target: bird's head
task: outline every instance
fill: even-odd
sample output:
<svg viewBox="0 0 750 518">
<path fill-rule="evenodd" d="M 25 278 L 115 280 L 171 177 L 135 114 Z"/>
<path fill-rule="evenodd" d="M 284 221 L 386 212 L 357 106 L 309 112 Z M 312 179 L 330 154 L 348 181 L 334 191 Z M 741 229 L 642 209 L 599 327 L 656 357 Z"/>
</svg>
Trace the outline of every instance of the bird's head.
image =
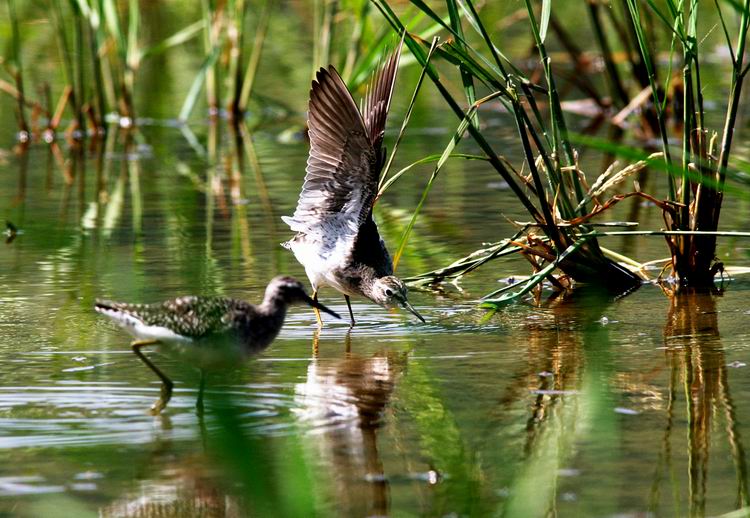
<svg viewBox="0 0 750 518">
<path fill-rule="evenodd" d="M 416 316 L 420 321 L 425 322 L 424 319 L 408 301 L 407 296 L 408 289 L 404 283 L 398 278 L 394 276 L 385 276 L 375 280 L 370 294 L 373 301 L 387 308 L 402 307 L 406 309 Z"/>
<path fill-rule="evenodd" d="M 268 285 L 266 289 L 265 296 L 265 300 L 280 300 L 287 304 L 305 303 L 313 307 L 326 312 L 337 318 L 341 318 L 338 314 L 308 296 L 302 283 L 292 277 L 286 276 L 276 276 Z"/>
</svg>

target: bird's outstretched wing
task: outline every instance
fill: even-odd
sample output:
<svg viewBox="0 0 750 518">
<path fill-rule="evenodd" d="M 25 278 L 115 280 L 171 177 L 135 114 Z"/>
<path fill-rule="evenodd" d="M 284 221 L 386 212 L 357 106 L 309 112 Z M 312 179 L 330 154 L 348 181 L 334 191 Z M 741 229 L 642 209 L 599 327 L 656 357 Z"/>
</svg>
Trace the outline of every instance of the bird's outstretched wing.
<svg viewBox="0 0 750 518">
<path fill-rule="evenodd" d="M 381 150 L 387 116 L 393 92 L 403 41 L 403 37 L 400 43 L 385 63 L 375 74 L 368 85 L 363 105 L 363 117 L 370 141 L 379 156 L 382 152 Z M 377 172 L 377 177 L 383 165 L 382 161 Z"/>
<path fill-rule="evenodd" d="M 308 125 L 311 146 L 307 163 L 305 179 L 294 216 L 283 218 L 292 230 L 326 242 L 331 249 L 343 243 L 351 249 L 360 227 L 370 218 L 382 164 L 382 142 L 387 114 L 398 64 L 399 47 L 377 74 L 368 88 L 362 115 L 342 79 L 333 66 L 318 70 L 310 94 Z"/>
</svg>

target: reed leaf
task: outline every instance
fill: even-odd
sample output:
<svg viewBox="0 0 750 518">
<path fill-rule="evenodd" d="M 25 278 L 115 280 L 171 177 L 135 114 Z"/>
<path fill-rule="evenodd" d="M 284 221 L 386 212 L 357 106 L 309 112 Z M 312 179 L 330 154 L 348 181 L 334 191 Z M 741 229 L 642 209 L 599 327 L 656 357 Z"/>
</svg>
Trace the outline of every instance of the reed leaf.
<svg viewBox="0 0 750 518">
<path fill-rule="evenodd" d="M 15 106 L 17 119 L 20 131 L 22 135 L 22 139 L 26 139 L 29 129 L 25 117 L 25 98 L 23 76 L 23 68 L 20 48 L 21 44 L 18 18 L 16 13 L 15 0 L 7 0 L 8 11 L 11 24 L 11 41 L 14 70 L 13 76 L 15 80 L 17 93 L 17 102 Z"/>
<path fill-rule="evenodd" d="M 204 25 L 204 21 L 197 21 L 182 29 L 158 43 L 141 50 L 141 59 L 147 59 L 159 55 L 172 48 L 183 44 L 193 39 L 196 35 L 200 33 Z"/>
<path fill-rule="evenodd" d="M 246 111 L 253 88 L 254 83 L 268 28 L 270 16 L 270 8 L 268 2 L 265 2 L 261 11 L 255 31 L 255 37 L 243 80 L 238 104 L 240 111 L 244 113 Z"/>
<path fill-rule="evenodd" d="M 443 281 L 446 278 L 457 279 L 478 268 L 482 265 L 494 259 L 517 253 L 521 248 L 516 242 L 529 228 L 525 226 L 512 237 L 490 245 L 475 251 L 468 255 L 457 260 L 445 267 L 435 270 L 410 277 L 403 278 L 404 281 L 411 285 L 419 285 L 432 284 Z"/>
<path fill-rule="evenodd" d="M 472 106 L 467 112 L 463 120 L 461 121 L 449 142 L 441 154 L 431 176 L 413 213 L 410 221 L 401 238 L 396 252 L 393 258 L 393 267 L 395 271 L 406 246 L 419 213 L 426 200 L 434 182 L 438 175 L 442 167 L 451 155 L 456 146 L 461 140 L 471 124 L 474 114 L 476 110 L 476 106 Z"/>
<path fill-rule="evenodd" d="M 577 240 L 560 254 L 559 254 L 555 260 L 549 263 L 543 268 L 525 280 L 497 290 L 483 297 L 480 307 L 484 308 L 497 309 L 500 305 L 510 303 L 518 299 L 528 293 L 538 285 L 554 271 L 560 264 L 563 261 L 579 250 L 582 246 L 596 236 L 595 232 L 580 236 Z M 508 291 L 520 287 L 518 291 L 507 293 Z"/>
<path fill-rule="evenodd" d="M 665 162 L 670 167 L 672 162 L 669 146 L 668 136 L 666 128 L 663 100 L 659 96 L 659 90 L 656 81 L 654 63 L 651 54 L 650 47 L 646 38 L 646 34 L 642 24 L 640 8 L 637 0 L 626 0 L 631 21 L 636 37 L 640 51 L 641 57 L 648 73 L 648 78 L 654 103 Z M 669 200 L 676 200 L 676 185 L 672 176 L 668 176 Z"/>
<path fill-rule="evenodd" d="M 577 134 L 571 134 L 572 141 L 579 145 L 606 152 L 610 154 L 620 156 L 632 162 L 643 161 L 648 161 L 650 169 L 662 171 L 673 177 L 682 177 L 684 173 L 683 167 L 667 163 L 662 160 L 656 161 L 649 161 L 649 153 L 626 145 L 614 143 L 605 139 Z M 720 184 L 719 180 L 702 174 L 689 167 L 687 174 L 688 181 L 703 185 L 715 190 L 720 190 L 742 199 L 750 200 L 750 191 L 728 184 Z M 726 171 L 727 176 L 741 183 L 747 183 L 744 174 L 728 167 Z"/>
<path fill-rule="evenodd" d="M 378 197 L 382 195 L 388 188 L 404 174 L 419 165 L 436 162 L 442 158 L 443 154 L 432 154 L 411 163 L 401 169 L 387 180 L 379 189 L 378 193 Z M 453 153 L 448 156 L 448 158 L 458 158 L 468 160 L 474 160 L 489 161 L 485 156 L 457 153 Z"/>
<path fill-rule="evenodd" d="M 426 67 L 429 66 L 433 53 L 437 45 L 438 38 L 435 37 L 432 44 L 424 66 L 423 66 L 401 126 L 399 133 L 394 144 L 388 160 L 385 165 L 378 183 L 378 198 L 395 180 L 386 183 L 387 178 L 401 140 L 402 139 L 411 117 L 412 112 L 426 72 Z M 399 52 L 403 45 L 403 38 L 399 46 Z M 398 178 L 404 172 L 403 170 L 394 178 Z"/>
<path fill-rule="evenodd" d="M 469 124 L 467 129 L 487 157 L 493 167 L 508 184 L 516 196 L 535 220 L 541 221 L 541 214 L 518 184 L 508 168 L 502 162 L 481 133 L 473 124 Z M 442 83 L 436 70 L 431 66 L 426 66 L 427 74 L 455 115 L 461 120 L 465 119 L 465 114 L 458 104 Z M 373 0 L 376 6 L 398 33 L 403 33 L 405 29 L 402 23 L 384 0 Z M 426 61 L 426 54 L 421 45 L 412 35 L 407 32 L 405 42 L 408 47 L 420 63 L 425 67 Z"/>
<path fill-rule="evenodd" d="M 178 116 L 178 120 L 184 123 L 188 120 L 196 104 L 203 85 L 206 80 L 208 72 L 212 69 L 218 58 L 220 53 L 221 47 L 217 45 L 209 55 L 205 58 L 203 63 L 192 83 Z"/>
<path fill-rule="evenodd" d="M 456 46 L 461 47 L 465 46 L 462 42 L 464 35 L 461 23 L 459 11 L 457 4 L 455 0 L 445 0 L 448 8 L 450 23 L 453 30 L 461 38 L 456 42 Z M 463 64 L 459 64 L 459 69 L 467 101 L 469 105 L 473 104 L 476 100 L 476 96 L 472 74 L 465 68 Z M 478 112 L 475 111 L 472 122 L 478 127 L 479 123 Z"/>
<path fill-rule="evenodd" d="M 542 4 L 541 17 L 539 31 L 540 40 L 543 44 L 545 41 L 550 19 L 551 9 L 551 0 L 542 0 Z"/>
</svg>

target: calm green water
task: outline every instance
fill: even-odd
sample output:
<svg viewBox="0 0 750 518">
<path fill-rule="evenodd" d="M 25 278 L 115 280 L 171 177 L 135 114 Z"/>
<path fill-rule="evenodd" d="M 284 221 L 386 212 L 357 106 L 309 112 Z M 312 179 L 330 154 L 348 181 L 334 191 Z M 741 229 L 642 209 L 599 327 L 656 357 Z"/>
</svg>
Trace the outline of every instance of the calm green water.
<svg viewBox="0 0 750 518">
<path fill-rule="evenodd" d="M 7 99 L 0 100 L 0 213 L 23 232 L 0 249 L 0 516 L 495 516 L 716 516 L 750 505 L 746 444 L 750 437 L 750 278 L 737 276 L 721 295 L 686 295 L 672 300 L 652 284 L 616 301 L 582 288 L 571 296 L 514 305 L 488 318 L 475 301 L 509 277 L 530 271 L 520 258 L 494 263 L 439 292 L 412 292 L 409 298 L 429 322 L 423 326 L 408 315 L 355 300 L 356 329 L 330 320 L 318 335 L 310 308 L 293 308 L 278 340 L 258 358 L 209 378 L 206 415 L 199 419 L 194 410 L 199 373 L 169 357 L 151 356 L 177 382 L 173 400 L 161 417 L 146 413 L 159 391 L 159 382 L 131 352 L 126 335 L 91 309 L 96 297 L 148 303 L 183 294 L 228 295 L 258 302 L 269 279 L 282 272 L 304 279 L 304 271 L 279 243 L 290 236 L 279 216 L 292 213 L 304 172 L 307 144 L 294 134 L 304 120 L 301 113 L 263 124 L 243 141 L 196 118 L 194 144 L 169 123 L 145 124 L 135 140 L 114 131 L 105 147 L 76 155 L 62 143 L 59 151 L 38 143 L 22 156 L 12 153 L 15 129 Z M 435 184 L 398 269 L 403 276 L 433 269 L 514 232 L 510 221 L 527 218 L 495 174 L 480 162 L 449 162 Z M 301 51 L 308 40 L 294 31 L 304 24 L 304 8 L 300 14 L 273 22 L 287 27 L 290 41 L 271 45 L 259 82 L 266 90 L 290 86 L 285 99 L 297 110 L 304 110 L 309 68 L 296 69 L 289 49 Z M 430 92 L 421 101 L 395 167 L 443 150 L 456 124 Z M 145 116 L 173 117 L 188 85 L 186 68 L 169 61 L 146 66 L 138 78 Z M 376 219 L 393 250 L 432 170 L 427 165 L 402 178 L 378 203 Z M 602 244 L 643 261 L 666 257 L 666 246 L 657 238 L 612 238 Z M 519 164 L 514 128 L 505 116 L 489 110 L 481 115 L 493 142 Z M 609 213 L 608 220 L 637 220 L 645 230 L 662 227 L 660 212 L 632 198 Z M 749 230 L 747 202 L 728 197 L 721 220 L 725 229 Z M 749 243 L 722 238 L 718 255 L 729 266 L 750 266 Z M 167 4 L 155 3 L 150 30 L 175 31 Z M 321 292 L 322 303 L 345 315 L 344 300 L 330 290 Z M 411 93 L 407 86 L 395 101 L 392 121 L 399 121 Z M 587 153 L 582 159 L 587 170 L 601 171 L 602 157 Z M 47 54 L 33 74 L 41 75 L 56 64 Z M 401 75 L 403 84 L 414 85 L 418 72 L 411 67 Z M 736 145 L 746 155 L 746 127 L 741 127 Z M 44 57 L 49 46 L 39 44 L 28 52 Z M 665 183 L 653 174 L 640 185 Z M 721 74 L 712 91 L 721 93 Z"/>
<path fill-rule="evenodd" d="M 175 397 L 163 416 L 152 418 L 145 411 L 158 395 L 159 383 L 130 352 L 127 336 L 91 311 L 95 296 L 148 302 L 187 293 L 222 294 L 258 300 L 268 279 L 281 272 L 304 277 L 301 268 L 278 243 L 288 235 L 277 218 L 292 211 L 306 155 L 305 142 L 279 143 L 272 129 L 253 136 L 260 170 L 234 161 L 230 147 L 224 147 L 216 167 L 194 153 L 175 130 L 143 128 L 144 143 L 128 153 L 117 144 L 99 161 L 95 155 L 77 164 L 68 150 L 60 165 L 44 146 L 34 146 L 25 157 L 7 156 L 2 167 L 2 212 L 24 232 L 0 252 L 0 445 L 5 460 L 0 467 L 0 510 L 14 516 L 101 514 L 105 516 L 196 515 L 235 516 L 271 508 L 295 515 L 300 508 L 322 515 L 539 515 L 555 509 L 562 515 L 670 514 L 718 514 L 736 509 L 748 499 L 744 444 L 750 418 L 748 282 L 738 278 L 722 296 L 692 297 L 672 303 L 657 287 L 647 286 L 617 302 L 581 291 L 571 298 L 544 302 L 540 308 L 519 303 L 485 321 L 472 302 L 500 278 L 528 271 L 522 262 L 498 262 L 443 293 L 412 292 L 411 297 L 428 325 L 358 300 L 353 307 L 360 324 L 350 333 L 346 324 L 331 322 L 316 336 L 312 311 L 294 308 L 279 339 L 264 354 L 231 372 L 214 374 L 209 380 L 209 408 L 203 421 L 194 412 L 198 373 L 168 357 L 155 360 L 177 381 Z M 432 196 L 401 268 L 406 274 L 438 266 L 499 234 L 511 232 L 501 214 L 522 217 L 489 171 L 458 166 L 448 170 Z M 424 179 L 416 175 L 382 201 L 379 216 L 391 244 L 398 238 Z M 660 257 L 659 241 L 612 242 L 641 258 Z M 743 242 L 721 242 L 729 264 L 747 264 Z M 236 463 L 251 470 L 264 498 L 249 497 Z M 323 291 L 322 301 L 341 313 L 347 311 L 341 297 Z M 424 152 L 424 141 L 417 135 L 404 151 L 404 157 Z M 226 413 L 215 408 L 232 404 L 232 431 L 227 438 Z M 645 207 L 643 220 L 658 225 L 658 216 Z"/>
</svg>

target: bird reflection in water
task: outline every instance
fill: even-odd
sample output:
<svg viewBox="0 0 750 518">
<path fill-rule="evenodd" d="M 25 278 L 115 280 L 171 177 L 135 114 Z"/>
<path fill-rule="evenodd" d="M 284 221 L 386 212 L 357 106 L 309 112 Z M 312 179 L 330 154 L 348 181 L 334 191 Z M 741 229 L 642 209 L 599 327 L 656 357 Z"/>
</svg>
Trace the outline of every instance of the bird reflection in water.
<svg viewBox="0 0 750 518">
<path fill-rule="evenodd" d="M 370 356 L 362 356 L 351 352 L 351 335 L 346 335 L 346 348 L 342 359 L 322 359 L 317 356 L 319 335 L 316 331 L 313 340 L 313 359 L 308 368 L 306 381 L 295 386 L 296 412 L 300 419 L 312 428 L 321 462 L 330 467 L 337 506 L 344 516 L 375 516 L 388 514 L 390 498 L 388 481 L 385 475 L 377 440 L 378 432 L 383 423 L 383 415 L 387 408 L 398 379 L 406 367 L 406 353 L 383 349 Z"/>
<path fill-rule="evenodd" d="M 150 474 L 139 479 L 136 486 L 126 491 L 111 502 L 100 508 L 98 513 L 101 518 L 199 517 L 224 518 L 239 518 L 247 515 L 242 501 L 232 492 L 227 490 L 220 475 L 207 460 L 204 443 L 203 451 L 187 453 L 183 452 L 171 439 L 165 438 L 154 442 L 152 451 L 143 464 L 136 464 L 137 472 Z M 159 415 L 162 430 L 167 431 L 173 426 L 169 416 Z M 205 442 L 205 431 L 203 419 L 199 418 L 201 438 Z"/>
</svg>

